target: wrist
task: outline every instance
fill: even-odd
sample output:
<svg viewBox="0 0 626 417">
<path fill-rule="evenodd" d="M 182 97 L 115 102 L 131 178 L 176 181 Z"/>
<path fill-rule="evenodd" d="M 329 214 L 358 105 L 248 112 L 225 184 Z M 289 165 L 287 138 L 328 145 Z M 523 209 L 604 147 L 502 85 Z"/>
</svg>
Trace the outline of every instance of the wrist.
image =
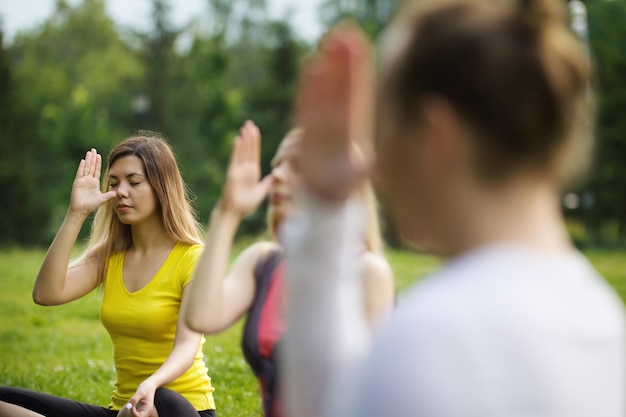
<svg viewBox="0 0 626 417">
<path fill-rule="evenodd" d="M 72 221 L 78 221 L 83 222 L 88 218 L 90 213 L 80 212 L 82 211 L 76 211 L 69 207 L 66 213 L 66 219 Z"/>
<path fill-rule="evenodd" d="M 149 390 L 154 391 L 162 385 L 160 382 L 155 379 L 154 375 L 145 379 L 140 385 L 142 387 Z"/>
<path fill-rule="evenodd" d="M 236 226 L 238 226 L 242 219 L 243 215 L 229 208 L 221 201 L 219 201 L 212 210 L 210 220 L 212 222 L 216 220 L 223 222 L 225 221 Z"/>
</svg>

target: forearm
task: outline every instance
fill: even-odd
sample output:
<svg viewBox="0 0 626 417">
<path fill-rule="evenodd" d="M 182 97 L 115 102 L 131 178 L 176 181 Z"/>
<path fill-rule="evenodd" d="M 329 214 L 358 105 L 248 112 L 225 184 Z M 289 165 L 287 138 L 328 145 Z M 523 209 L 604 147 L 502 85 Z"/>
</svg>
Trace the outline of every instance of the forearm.
<svg viewBox="0 0 626 417">
<path fill-rule="evenodd" d="M 240 219 L 237 215 L 224 210 L 218 205 L 211 214 L 207 235 L 205 249 L 197 265 L 194 278 L 190 284 L 190 290 L 184 313 L 186 324 L 193 330 L 205 333 L 211 333 L 222 329 L 226 321 L 223 315 L 224 294 L 223 283 L 227 273 L 229 260 L 236 231 L 240 223 Z"/>
<path fill-rule="evenodd" d="M 33 290 L 33 299 L 37 304 L 46 305 L 53 305 L 59 303 L 59 299 L 64 289 L 71 253 L 86 217 L 85 215 L 73 212 L 68 210 L 61 226 L 48 250 L 41 267 L 37 275 Z"/>
<path fill-rule="evenodd" d="M 290 299 L 288 312 L 289 324 L 285 339 L 285 374 L 286 400 L 291 414 L 301 417 L 312 417 L 320 414 L 320 404 L 323 408 L 331 399 L 328 395 L 333 384 L 345 377 L 369 348 L 369 334 L 363 311 L 357 264 L 361 226 L 360 211 L 352 205 L 328 206 L 309 199 L 304 206 L 305 210 L 294 217 L 287 226 L 284 236 L 287 255 L 286 265 L 289 282 Z"/>
<path fill-rule="evenodd" d="M 184 341 L 176 343 L 168 357 L 165 361 L 144 383 L 149 383 L 155 389 L 166 385 L 172 382 L 186 372 L 193 364 L 200 342 L 202 335 L 198 333 L 188 337 Z"/>
</svg>

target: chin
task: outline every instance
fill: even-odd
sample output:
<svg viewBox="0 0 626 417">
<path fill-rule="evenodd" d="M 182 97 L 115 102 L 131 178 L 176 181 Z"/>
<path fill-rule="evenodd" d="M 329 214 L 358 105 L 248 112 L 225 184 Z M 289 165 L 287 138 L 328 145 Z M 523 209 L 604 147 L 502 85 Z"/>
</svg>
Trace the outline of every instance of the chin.
<svg viewBox="0 0 626 417">
<path fill-rule="evenodd" d="M 131 225 L 136 222 L 134 222 L 126 216 L 116 213 L 118 219 L 122 224 L 127 225 Z"/>
</svg>

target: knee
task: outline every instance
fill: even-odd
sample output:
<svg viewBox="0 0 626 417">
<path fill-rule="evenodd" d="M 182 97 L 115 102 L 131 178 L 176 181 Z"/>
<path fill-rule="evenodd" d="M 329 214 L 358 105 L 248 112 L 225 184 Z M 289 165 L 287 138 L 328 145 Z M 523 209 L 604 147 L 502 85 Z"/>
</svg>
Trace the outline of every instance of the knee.
<svg viewBox="0 0 626 417">
<path fill-rule="evenodd" d="M 170 389 L 163 387 L 159 387 L 155 392 L 155 402 L 156 404 L 157 400 L 162 401 L 175 401 L 177 398 L 182 397 L 180 394 Z"/>
<path fill-rule="evenodd" d="M 154 405 L 158 415 L 162 417 L 175 416 L 185 417 L 188 416 L 197 416 L 197 412 L 190 402 L 180 394 L 167 388 L 160 387 L 155 393 Z"/>
<path fill-rule="evenodd" d="M 45 417 L 40 414 L 34 412 L 17 405 L 11 403 L 5 402 L 0 400 L 0 417 Z"/>
</svg>

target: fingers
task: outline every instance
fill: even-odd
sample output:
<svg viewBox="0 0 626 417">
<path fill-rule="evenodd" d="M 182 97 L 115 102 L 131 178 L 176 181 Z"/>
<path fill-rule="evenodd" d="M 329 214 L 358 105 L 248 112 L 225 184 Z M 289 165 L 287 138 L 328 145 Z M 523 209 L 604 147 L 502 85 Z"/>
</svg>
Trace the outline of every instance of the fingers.
<svg viewBox="0 0 626 417">
<path fill-rule="evenodd" d="M 153 414 L 153 407 L 149 407 L 149 406 L 143 403 L 138 403 L 132 410 L 132 412 L 133 416 L 138 417 L 151 417 Z"/>
<path fill-rule="evenodd" d="M 91 150 L 86 153 L 85 160 L 85 169 L 83 173 L 83 176 L 93 176 L 93 172 L 95 168 L 95 162 L 97 153 L 96 153 L 95 149 L 92 148 Z"/>
<path fill-rule="evenodd" d="M 91 176 L 99 179 L 102 162 L 102 158 L 100 154 L 98 154 L 96 149 L 93 148 L 85 153 L 85 158 L 80 161 L 77 171 L 76 175 L 76 179 L 83 177 Z"/>
<path fill-rule="evenodd" d="M 350 129 L 353 133 L 353 137 L 365 154 L 373 154 L 373 148 L 375 85 L 373 59 L 367 40 L 362 32 L 354 30 L 347 33 L 344 41 L 347 48 L 350 68 L 348 82 L 351 87 L 350 106 L 349 114 L 350 120 Z"/>
<path fill-rule="evenodd" d="M 317 54 L 305 67 L 301 76 L 298 94 L 297 124 L 305 129 L 302 142 L 302 174 L 305 184 L 320 194 L 335 198 L 345 198 L 356 186 L 368 170 L 373 129 L 373 69 L 370 60 L 368 43 L 365 37 L 356 27 L 344 26 L 330 32 L 324 39 Z"/>
<path fill-rule="evenodd" d="M 261 133 L 258 127 L 252 122 L 250 122 L 251 126 L 250 129 L 253 136 L 252 138 L 251 153 L 251 159 L 253 162 L 260 161 L 261 152 L 260 147 L 261 149 Z"/>
<path fill-rule="evenodd" d="M 260 131 L 254 122 L 247 120 L 240 129 L 239 133 L 234 142 L 230 160 L 230 166 L 234 166 L 246 162 L 258 162 L 260 159 Z"/>
<path fill-rule="evenodd" d="M 314 137 L 316 136 L 314 130 L 317 126 L 316 120 L 317 110 L 316 104 L 320 104 L 321 100 L 320 93 L 321 89 L 317 88 L 323 80 L 322 74 L 323 70 L 318 58 L 314 58 L 303 67 L 302 73 L 299 82 L 297 101 L 297 108 L 295 125 L 305 127 L 305 138 L 307 132 Z"/>
<path fill-rule="evenodd" d="M 102 158 L 100 154 L 96 154 L 96 162 L 94 171 L 93 175 L 100 180 L 102 162 Z"/>
<path fill-rule="evenodd" d="M 77 179 L 82 177 L 84 172 L 86 161 L 85 163 L 85 159 L 81 159 L 81 160 L 77 169 L 76 178 Z"/>
<path fill-rule="evenodd" d="M 274 179 L 272 174 L 270 173 L 261 180 L 258 185 L 261 194 L 263 199 L 268 195 L 272 185 Z"/>
<path fill-rule="evenodd" d="M 248 129 L 247 122 L 242 125 L 240 129 L 240 141 L 241 157 L 240 162 L 243 163 L 249 160 L 249 141 L 250 139 Z"/>
<path fill-rule="evenodd" d="M 248 120 L 244 125 L 241 130 L 241 136 L 243 141 L 244 151 L 244 160 L 249 162 L 253 162 L 258 159 L 259 152 L 258 148 L 260 144 L 260 132 L 258 128 L 252 121 Z"/>
<path fill-rule="evenodd" d="M 105 202 L 117 196 L 117 191 L 111 191 L 107 192 L 102 195 L 103 197 L 103 202 Z"/>
<path fill-rule="evenodd" d="M 129 409 L 133 416 L 137 417 L 141 417 L 143 415 L 142 411 L 144 410 L 145 405 L 143 401 L 139 400 L 136 397 L 138 396 L 133 396 L 128 402 L 125 407 L 129 408 Z"/>
<path fill-rule="evenodd" d="M 231 167 L 241 162 L 242 160 L 241 140 L 241 136 L 237 136 L 234 141 L 233 146 L 231 153 L 230 165 Z"/>
<path fill-rule="evenodd" d="M 323 92 L 325 96 L 324 101 L 326 110 L 329 114 L 329 119 L 335 119 L 338 124 L 344 124 L 348 116 L 346 112 L 349 108 L 352 90 L 353 86 L 350 82 L 350 72 L 352 71 L 349 53 L 347 46 L 343 41 L 341 37 L 336 36 L 330 38 L 326 44 L 323 53 L 324 70 L 323 75 L 325 79 Z M 341 139 L 348 139 L 344 135 L 340 135 Z M 349 126 L 340 126 L 345 129 Z"/>
</svg>

